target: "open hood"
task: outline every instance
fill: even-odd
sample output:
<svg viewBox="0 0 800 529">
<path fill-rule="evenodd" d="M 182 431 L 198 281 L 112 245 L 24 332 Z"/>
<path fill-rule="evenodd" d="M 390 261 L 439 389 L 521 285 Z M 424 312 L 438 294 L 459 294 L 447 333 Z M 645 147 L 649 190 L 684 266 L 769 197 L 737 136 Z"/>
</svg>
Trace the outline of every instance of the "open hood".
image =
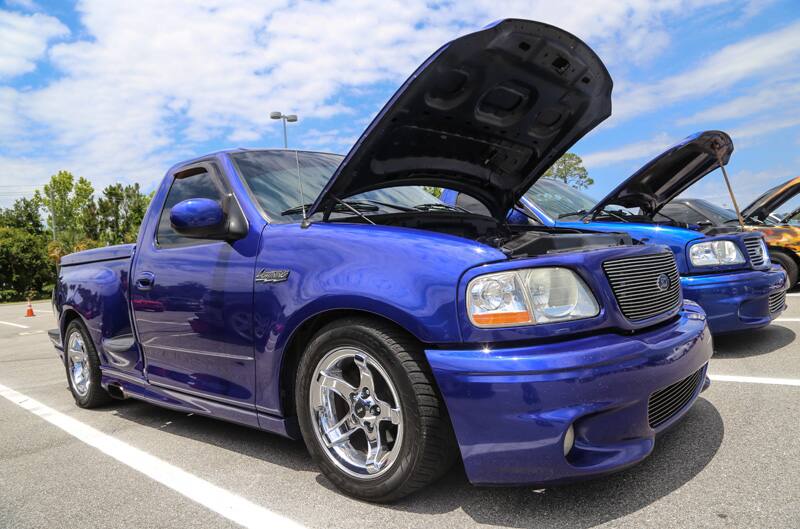
<svg viewBox="0 0 800 529">
<path fill-rule="evenodd" d="M 706 131 L 697 133 L 686 138 L 649 162 L 622 183 L 593 207 L 591 213 L 597 212 L 610 205 L 617 205 L 633 208 L 641 208 L 642 212 L 651 217 L 662 207 L 703 177 L 720 166 L 718 156 L 723 166 L 727 164 L 733 151 L 732 139 L 726 133 L 719 131 Z"/>
<path fill-rule="evenodd" d="M 593 51 L 575 36 L 550 25 L 531 21 L 510 19 L 498 22 L 478 32 L 461 37 L 443 46 L 418 68 L 392 97 L 355 144 L 310 209 L 309 214 L 331 207 L 336 200 L 371 190 L 390 186 L 419 185 L 443 187 L 467 193 L 484 203 L 496 218 L 503 219 L 517 200 L 574 143 L 610 115 L 612 82 L 604 65 Z"/>
<path fill-rule="evenodd" d="M 752 218 L 761 221 L 766 220 L 768 216 L 799 193 L 800 193 L 800 177 L 796 177 L 767 191 L 742 210 L 742 216 L 746 219 Z"/>
</svg>

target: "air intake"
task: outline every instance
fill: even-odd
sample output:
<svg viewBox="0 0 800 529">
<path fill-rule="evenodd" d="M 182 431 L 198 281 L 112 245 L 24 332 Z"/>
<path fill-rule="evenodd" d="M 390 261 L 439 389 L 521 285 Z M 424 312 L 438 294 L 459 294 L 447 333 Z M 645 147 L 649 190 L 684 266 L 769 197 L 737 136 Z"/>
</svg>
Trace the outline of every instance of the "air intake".
<svg viewBox="0 0 800 529">
<path fill-rule="evenodd" d="M 786 290 L 780 290 L 769 295 L 769 309 L 770 315 L 780 311 L 784 308 L 786 295 Z"/>
<path fill-rule="evenodd" d="M 699 385 L 703 382 L 704 368 L 702 368 L 691 375 L 680 381 L 675 383 L 652 394 L 648 403 L 648 420 L 651 428 L 656 428 L 666 422 L 687 405 L 694 395 Z"/>
</svg>

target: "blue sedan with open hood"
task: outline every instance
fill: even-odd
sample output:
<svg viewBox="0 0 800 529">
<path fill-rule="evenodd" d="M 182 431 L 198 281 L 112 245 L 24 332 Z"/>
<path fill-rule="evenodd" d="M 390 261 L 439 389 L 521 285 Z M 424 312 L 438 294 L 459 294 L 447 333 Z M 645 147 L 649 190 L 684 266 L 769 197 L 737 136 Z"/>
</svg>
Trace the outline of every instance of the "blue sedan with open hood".
<svg viewBox="0 0 800 529">
<path fill-rule="evenodd" d="M 762 233 L 742 230 L 734 225 L 689 224 L 668 216 L 664 206 L 700 179 L 729 161 L 734 146 L 728 134 L 718 131 L 705 131 L 688 137 L 652 160 L 623 182 L 599 202 L 563 183 L 549 179 L 541 179 L 526 193 L 510 216 L 510 222 L 525 223 L 532 221 L 541 225 L 601 232 L 625 232 L 638 241 L 669 246 L 674 252 L 680 273 L 684 297 L 700 304 L 706 312 L 711 330 L 716 334 L 765 327 L 785 309 L 786 275 L 780 267 L 770 262 L 769 254 Z M 473 206 L 466 197 L 462 198 L 454 191 L 447 191 L 442 197 L 445 202 Z"/>
</svg>

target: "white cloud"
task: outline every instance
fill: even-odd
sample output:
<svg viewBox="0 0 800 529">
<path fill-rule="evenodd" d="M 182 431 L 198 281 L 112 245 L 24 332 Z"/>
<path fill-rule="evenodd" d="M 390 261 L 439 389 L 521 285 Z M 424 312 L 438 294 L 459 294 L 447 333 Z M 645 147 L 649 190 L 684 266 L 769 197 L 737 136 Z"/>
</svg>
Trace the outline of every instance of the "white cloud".
<svg viewBox="0 0 800 529">
<path fill-rule="evenodd" d="M 685 118 L 680 119 L 676 122 L 680 125 L 703 122 L 713 122 L 725 120 L 739 119 L 775 109 L 782 111 L 795 108 L 800 101 L 800 76 L 788 80 L 760 87 L 743 95 L 734 98 L 717 105 L 712 106 Z"/>
<path fill-rule="evenodd" d="M 598 151 L 582 155 L 585 166 L 590 169 L 613 165 L 627 161 L 651 158 L 667 149 L 671 145 L 676 143 L 676 139 L 665 133 L 661 133 L 652 138 L 632 143 L 619 147 L 602 151 Z"/>
<path fill-rule="evenodd" d="M 316 149 L 323 147 L 333 147 L 335 152 L 344 153 L 353 145 L 358 138 L 358 131 L 351 129 L 347 130 L 337 129 L 330 129 L 324 130 L 312 129 L 304 133 L 302 139 L 303 148 Z"/>
<path fill-rule="evenodd" d="M 741 21 L 747 21 L 753 18 L 769 7 L 775 4 L 778 0 L 747 0 L 743 6 Z"/>
<path fill-rule="evenodd" d="M 609 63 L 638 64 L 653 57 L 669 44 L 664 17 L 689 17 L 695 7 L 722 0 L 608 0 L 584 3 L 565 16 L 565 6 L 544 0 L 485 0 L 429 2 L 424 0 L 332 0 L 325 2 L 274 0 L 255 2 L 232 0 L 109 2 L 105 0 L 81 0 L 77 5 L 82 38 L 54 45 L 47 54 L 57 73 L 46 85 L 29 90 L 5 89 L 0 96 L 0 128 L 0 139 L 13 132 L 15 145 L 28 146 L 28 160 L 41 158 L 40 169 L 67 168 L 92 179 L 98 188 L 115 181 L 155 182 L 170 163 L 195 154 L 209 142 L 257 143 L 267 137 L 279 145 L 279 124 L 267 116 L 273 110 L 299 113 L 301 121 L 324 120 L 355 112 L 345 103 L 347 95 L 383 83 L 398 84 L 442 43 L 503 17 L 533 18 L 561 26 L 591 43 Z M 17 36 L 12 51 L 20 58 L 6 69 L 29 72 L 44 53 L 47 40 L 66 33 L 66 28 L 49 16 L 8 14 L 17 24 L 36 22 L 36 27 Z M 302 144 L 344 149 L 358 134 L 341 126 L 339 131 L 307 134 Z M 11 157 L 9 143 L 0 144 L 0 155 Z M 360 114 L 349 121 L 354 125 L 371 110 L 359 108 Z M 26 44 L 27 35 L 38 35 L 37 46 Z M 48 175 L 37 172 L 32 178 L 43 179 Z"/>
<path fill-rule="evenodd" d="M 35 11 L 40 9 L 39 5 L 33 0 L 5 0 L 6 6 L 11 7 L 17 7 L 26 10 L 31 11 Z"/>
<path fill-rule="evenodd" d="M 731 136 L 735 143 L 740 139 L 749 140 L 781 130 L 793 127 L 800 125 L 800 115 L 796 112 L 791 112 L 785 115 L 773 116 L 770 118 L 748 123 L 740 126 L 734 129 L 730 132 Z"/>
<path fill-rule="evenodd" d="M 651 138 L 634 142 L 606 150 L 592 152 L 582 155 L 585 167 L 593 169 L 619 164 L 630 161 L 647 161 L 677 142 L 681 139 L 662 132 Z M 785 114 L 777 115 L 755 121 L 750 121 L 727 131 L 733 140 L 735 148 L 740 150 L 744 147 L 748 147 L 759 138 L 778 131 L 800 126 L 800 114 L 793 111 Z"/>
<path fill-rule="evenodd" d="M 783 163 L 758 171 L 748 170 L 738 170 L 730 165 L 726 167 L 728 171 L 734 193 L 740 209 L 745 207 L 766 190 L 788 180 L 796 175 L 795 170 Z M 732 207 L 732 203 L 721 173 L 719 169 L 707 176 L 684 192 L 681 197 L 702 198 L 725 207 Z"/>
<path fill-rule="evenodd" d="M 800 22 L 795 22 L 778 30 L 766 33 L 731 44 L 713 53 L 693 67 L 649 85 L 629 85 L 615 94 L 614 109 L 616 121 L 661 108 L 679 101 L 709 96 L 717 97 L 720 92 L 744 80 L 763 75 L 773 76 L 786 70 L 795 71 L 800 60 Z"/>
<path fill-rule="evenodd" d="M 47 48 L 47 43 L 54 38 L 64 36 L 69 33 L 68 29 L 55 18 L 41 14 L 26 15 L 10 11 L 0 10 L 0 78 L 6 76 L 14 76 L 30 72 L 35 69 L 35 62 L 43 56 Z"/>
</svg>

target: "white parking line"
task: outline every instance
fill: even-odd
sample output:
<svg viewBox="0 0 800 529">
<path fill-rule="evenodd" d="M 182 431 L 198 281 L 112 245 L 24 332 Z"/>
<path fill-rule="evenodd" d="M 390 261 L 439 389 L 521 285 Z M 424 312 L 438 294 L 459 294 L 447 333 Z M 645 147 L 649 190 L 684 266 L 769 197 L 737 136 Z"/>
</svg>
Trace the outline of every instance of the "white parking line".
<svg viewBox="0 0 800 529">
<path fill-rule="evenodd" d="M 15 327 L 27 329 L 30 326 L 15 323 L 3 321 L 0 321 L 0 324 L 2 324 Z"/>
<path fill-rule="evenodd" d="M 187 498 L 217 513 L 231 521 L 247 528 L 300 528 L 304 526 L 200 478 L 145 452 L 51 408 L 0 383 L 0 395 L 20 407 L 38 416 L 76 438 L 135 470 L 181 494 Z"/>
<path fill-rule="evenodd" d="M 800 293 L 787 293 L 786 296 L 789 297 L 800 297 Z"/>
<path fill-rule="evenodd" d="M 709 378 L 713 381 L 728 382 L 734 382 L 760 384 L 795 386 L 800 386 L 800 379 L 777 378 L 761 377 L 738 376 L 732 375 L 721 375 L 709 374 Z"/>
<path fill-rule="evenodd" d="M 800 322 L 800 318 L 777 318 L 772 321 L 778 322 Z"/>
</svg>

